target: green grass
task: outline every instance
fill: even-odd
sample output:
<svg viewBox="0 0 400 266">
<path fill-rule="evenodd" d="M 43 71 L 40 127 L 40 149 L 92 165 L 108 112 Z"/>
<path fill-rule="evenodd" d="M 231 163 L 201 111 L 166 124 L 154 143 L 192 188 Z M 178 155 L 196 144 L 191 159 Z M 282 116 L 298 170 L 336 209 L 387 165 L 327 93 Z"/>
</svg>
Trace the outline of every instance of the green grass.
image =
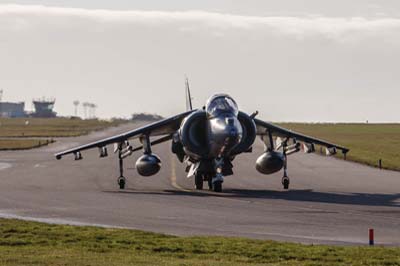
<svg viewBox="0 0 400 266">
<path fill-rule="evenodd" d="M 400 124 L 315 124 L 293 123 L 282 123 L 281 126 L 309 135 L 327 140 L 348 147 L 350 150 L 346 159 L 377 167 L 378 159 L 382 159 L 383 168 L 395 170 L 400 170 Z M 342 157 L 340 153 L 337 157 Z"/>
<path fill-rule="evenodd" d="M 36 148 L 48 145 L 54 142 L 54 140 L 50 139 L 17 139 L 11 138 L 13 139 L 0 139 L 0 150 L 24 150 L 29 149 Z"/>
<path fill-rule="evenodd" d="M 0 150 L 19 150 L 30 149 L 40 147 L 48 144 L 54 142 L 53 138 L 58 137 L 73 137 L 87 134 L 92 131 L 100 130 L 112 126 L 117 126 L 125 121 L 120 120 L 108 121 L 94 119 L 90 120 L 84 120 L 77 118 L 72 119 L 66 118 L 0 118 Z M 43 139 L 34 139 L 36 138 L 45 138 Z"/>
<path fill-rule="evenodd" d="M 120 119 L 113 122 L 95 119 L 89 120 L 62 118 L 0 118 L 0 137 L 73 137 L 87 134 L 92 131 L 104 129 L 104 128 L 117 125 L 121 123 Z"/>
<path fill-rule="evenodd" d="M 245 239 L 241 238 L 211 237 L 177 237 L 131 230 L 113 229 L 107 229 L 92 227 L 79 227 L 44 224 L 33 222 L 0 219 L 0 265 L 102 265 L 106 266 L 121 265 L 216 265 L 220 266 L 229 265 L 294 265 L 299 266 L 308 265 L 400 265 L 400 248 L 368 247 L 342 247 L 305 245 Z"/>
</svg>

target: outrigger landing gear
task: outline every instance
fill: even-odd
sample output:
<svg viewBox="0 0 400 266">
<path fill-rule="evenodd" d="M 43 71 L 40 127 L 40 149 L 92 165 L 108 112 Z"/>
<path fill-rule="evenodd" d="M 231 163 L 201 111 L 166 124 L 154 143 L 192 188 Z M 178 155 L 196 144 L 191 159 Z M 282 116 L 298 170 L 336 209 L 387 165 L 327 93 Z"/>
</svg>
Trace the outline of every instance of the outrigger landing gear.
<svg viewBox="0 0 400 266">
<path fill-rule="evenodd" d="M 118 178 L 118 183 L 119 187 L 121 190 L 125 189 L 126 181 L 125 177 L 122 176 Z"/>
<path fill-rule="evenodd" d="M 289 177 L 285 176 L 282 178 L 282 184 L 284 189 L 287 190 L 289 189 L 290 180 Z"/>
<path fill-rule="evenodd" d="M 287 156 L 285 152 L 284 155 L 284 173 L 282 179 L 282 184 L 284 189 L 287 190 L 289 189 L 290 179 L 287 174 Z"/>
<path fill-rule="evenodd" d="M 118 179 L 118 183 L 119 187 L 121 190 L 125 189 L 126 183 L 126 178 L 124 176 L 123 160 L 122 155 L 122 145 L 120 145 L 118 149 L 119 149 L 119 167 L 120 177 Z"/>
</svg>

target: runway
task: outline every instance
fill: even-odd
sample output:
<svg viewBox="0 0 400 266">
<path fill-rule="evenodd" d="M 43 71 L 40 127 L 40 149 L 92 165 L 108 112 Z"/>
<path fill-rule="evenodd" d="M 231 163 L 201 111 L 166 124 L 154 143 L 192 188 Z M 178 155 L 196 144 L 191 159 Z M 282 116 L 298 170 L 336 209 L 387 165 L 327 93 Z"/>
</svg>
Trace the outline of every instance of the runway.
<svg viewBox="0 0 400 266">
<path fill-rule="evenodd" d="M 281 183 L 281 172 L 267 177 L 255 171 L 255 162 L 264 147 L 258 139 L 252 154 L 239 155 L 234 162 L 234 175 L 225 179 L 223 193 L 219 194 L 206 190 L 199 192 L 194 190 L 193 180 L 186 178 L 184 168 L 170 151 L 170 143 L 153 147 L 153 151 L 161 157 L 164 166 L 158 175 L 151 177 L 139 177 L 134 168 L 134 164 L 141 152 L 125 160 L 127 182 L 127 189 L 121 192 L 117 187 L 117 158 L 113 155 L 100 159 L 97 150 L 83 152 L 83 161 L 74 161 L 70 155 L 57 162 L 52 154 L 61 150 L 128 130 L 138 126 L 130 124 L 77 138 L 60 139 L 54 144 L 40 149 L 14 152 L 0 152 L 0 216 L 21 218 L 49 222 L 131 228 L 177 235 L 214 235 L 235 236 L 307 243 L 356 245 L 368 243 L 368 228 L 374 228 L 376 232 L 376 244 L 400 245 L 400 173 L 380 170 L 357 164 L 315 154 L 297 154 L 289 157 L 289 175 L 291 179 L 290 191 L 283 191 Z"/>
</svg>

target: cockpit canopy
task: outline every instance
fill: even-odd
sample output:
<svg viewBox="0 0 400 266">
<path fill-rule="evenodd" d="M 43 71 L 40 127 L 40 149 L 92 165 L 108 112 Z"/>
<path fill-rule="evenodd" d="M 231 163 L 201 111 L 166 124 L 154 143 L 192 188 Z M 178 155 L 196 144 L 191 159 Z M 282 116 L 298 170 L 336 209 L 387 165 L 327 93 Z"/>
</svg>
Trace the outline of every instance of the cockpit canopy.
<svg viewBox="0 0 400 266">
<path fill-rule="evenodd" d="M 224 94 L 218 94 L 213 96 L 207 101 L 206 108 L 207 115 L 210 117 L 215 117 L 228 113 L 235 115 L 233 116 L 238 116 L 239 110 L 237 105 L 233 98 L 228 95 Z"/>
</svg>

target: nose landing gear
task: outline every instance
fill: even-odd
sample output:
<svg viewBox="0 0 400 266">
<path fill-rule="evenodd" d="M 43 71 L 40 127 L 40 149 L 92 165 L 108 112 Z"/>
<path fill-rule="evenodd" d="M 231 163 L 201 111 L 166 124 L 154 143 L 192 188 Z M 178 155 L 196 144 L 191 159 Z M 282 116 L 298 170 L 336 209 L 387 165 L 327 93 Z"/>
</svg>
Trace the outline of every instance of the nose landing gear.
<svg viewBox="0 0 400 266">
<path fill-rule="evenodd" d="M 218 158 L 220 159 L 216 159 L 214 165 L 216 170 L 216 175 L 215 177 L 211 179 L 211 189 L 215 192 L 222 192 L 222 183 L 224 182 L 224 178 L 222 172 L 224 161 L 222 158 Z"/>
<path fill-rule="evenodd" d="M 222 184 L 224 181 L 223 177 L 221 173 L 217 173 L 216 177 L 213 178 L 211 182 L 212 182 L 212 190 L 215 192 L 222 192 Z"/>
<path fill-rule="evenodd" d="M 231 161 L 227 158 L 220 157 L 212 160 L 202 161 L 198 163 L 197 167 L 190 166 L 190 171 L 187 167 L 187 172 L 189 172 L 188 176 L 194 176 L 194 185 L 196 190 L 202 190 L 204 186 L 204 182 L 207 182 L 210 191 L 218 192 L 222 192 L 222 185 L 224 181 L 224 177 L 228 176 L 233 174 Z"/>
<path fill-rule="evenodd" d="M 222 192 L 222 184 L 224 180 L 223 177 L 223 175 L 219 173 L 217 173 L 215 177 L 207 176 L 206 177 L 209 189 L 210 190 L 216 192 Z M 196 190 L 202 190 L 203 188 L 204 181 L 203 174 L 199 173 L 196 173 L 195 176 L 195 186 Z"/>
</svg>

